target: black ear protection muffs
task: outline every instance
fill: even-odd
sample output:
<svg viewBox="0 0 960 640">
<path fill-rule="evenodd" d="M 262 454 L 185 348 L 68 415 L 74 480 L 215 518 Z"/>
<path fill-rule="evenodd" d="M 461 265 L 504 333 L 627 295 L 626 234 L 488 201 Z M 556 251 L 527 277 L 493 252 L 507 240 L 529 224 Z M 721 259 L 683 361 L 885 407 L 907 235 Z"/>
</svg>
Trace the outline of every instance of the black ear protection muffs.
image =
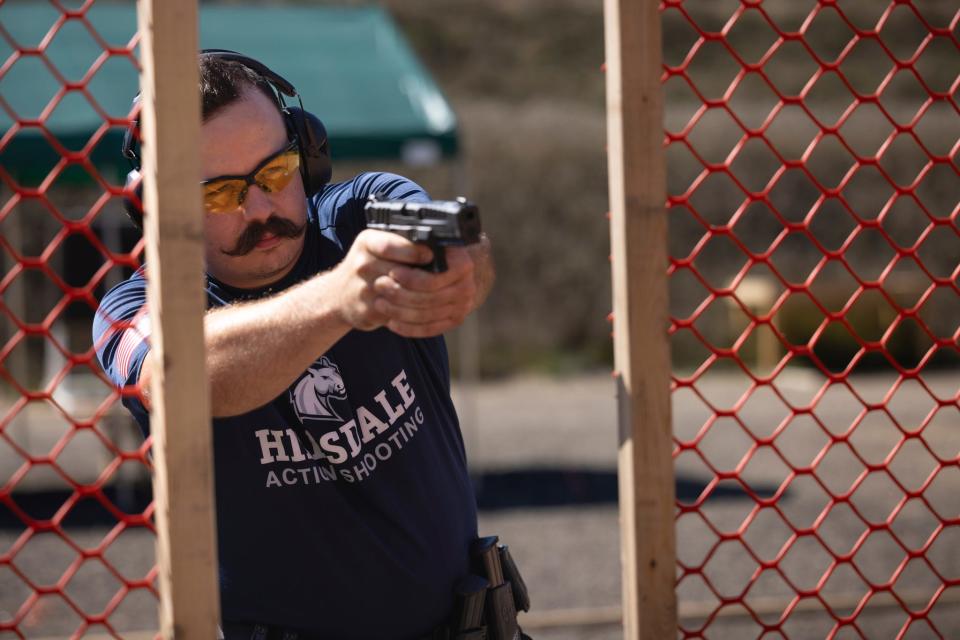
<svg viewBox="0 0 960 640">
<path fill-rule="evenodd" d="M 307 197 L 315 195 L 331 180 L 332 170 L 326 129 L 318 117 L 304 110 L 298 93 L 292 84 L 258 61 L 233 51 L 217 49 L 204 49 L 200 54 L 238 63 L 260 74 L 273 88 L 276 94 L 276 102 L 285 122 L 289 136 L 297 136 L 300 158 L 300 170 Z M 138 228 L 142 228 L 143 211 L 142 206 L 141 161 L 138 153 L 140 117 L 137 107 L 140 99 L 139 93 L 133 100 L 134 117 L 124 136 L 121 153 L 128 159 L 132 168 L 126 176 L 124 206 L 129 217 Z M 283 96 L 299 99 L 300 107 L 287 107 Z"/>
</svg>

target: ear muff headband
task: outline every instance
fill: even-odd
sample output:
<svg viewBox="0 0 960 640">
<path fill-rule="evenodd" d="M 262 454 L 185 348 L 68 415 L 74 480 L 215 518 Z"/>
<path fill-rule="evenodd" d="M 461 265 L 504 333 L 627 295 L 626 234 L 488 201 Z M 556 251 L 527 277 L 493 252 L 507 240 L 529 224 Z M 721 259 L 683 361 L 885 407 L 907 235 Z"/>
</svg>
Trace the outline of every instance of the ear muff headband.
<svg viewBox="0 0 960 640">
<path fill-rule="evenodd" d="M 219 49 L 205 49 L 200 52 L 200 57 L 208 56 L 238 63 L 258 73 L 269 83 L 276 93 L 276 101 L 290 136 L 296 135 L 299 143 L 300 169 L 306 196 L 310 197 L 319 192 L 331 179 L 332 171 L 326 128 L 318 117 L 304 110 L 298 93 L 291 83 L 258 61 L 234 51 Z M 126 177 L 125 192 L 132 195 L 125 196 L 123 202 L 127 214 L 138 228 L 142 228 L 142 205 L 141 162 L 138 151 L 140 117 L 138 111 L 124 135 L 121 152 L 131 165 L 131 170 Z M 283 96 L 299 99 L 300 107 L 287 107 Z M 132 111 L 135 111 L 140 98 L 139 94 L 134 98 Z"/>
<path fill-rule="evenodd" d="M 300 96 L 291 83 L 271 70 L 260 62 L 237 52 L 223 49 L 205 49 L 200 52 L 200 57 L 214 57 L 226 61 L 236 62 L 260 74 L 271 84 L 276 91 L 291 98 Z M 285 107 L 280 97 L 278 97 L 281 108 Z"/>
</svg>

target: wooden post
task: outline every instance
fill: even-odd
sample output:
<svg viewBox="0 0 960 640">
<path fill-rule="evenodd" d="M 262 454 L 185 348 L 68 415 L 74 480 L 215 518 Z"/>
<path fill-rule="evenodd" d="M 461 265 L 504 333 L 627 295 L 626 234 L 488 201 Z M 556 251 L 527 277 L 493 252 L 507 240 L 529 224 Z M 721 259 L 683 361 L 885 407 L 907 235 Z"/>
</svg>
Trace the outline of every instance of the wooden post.
<svg viewBox="0 0 960 640">
<path fill-rule="evenodd" d="M 666 194 L 663 143 L 661 76 L 661 39 L 658 0 L 605 0 L 608 157 L 614 309 L 614 342 L 619 404 L 619 483 L 624 635 L 628 639 L 660 640 L 677 636 L 677 608 L 675 592 L 675 489 L 673 472 L 669 384 L 670 363 L 668 339 Z"/>
<path fill-rule="evenodd" d="M 145 228 L 153 371 L 151 425 L 156 472 L 154 478 L 161 594 L 160 617 L 163 638 L 216 639 L 219 610 L 213 481 L 212 439 L 202 322 L 206 302 L 203 284 L 203 223 L 198 146 L 200 123 L 197 53 L 198 49 L 198 0 L 139 0 L 138 13 L 142 67 L 141 85 Z"/>
</svg>

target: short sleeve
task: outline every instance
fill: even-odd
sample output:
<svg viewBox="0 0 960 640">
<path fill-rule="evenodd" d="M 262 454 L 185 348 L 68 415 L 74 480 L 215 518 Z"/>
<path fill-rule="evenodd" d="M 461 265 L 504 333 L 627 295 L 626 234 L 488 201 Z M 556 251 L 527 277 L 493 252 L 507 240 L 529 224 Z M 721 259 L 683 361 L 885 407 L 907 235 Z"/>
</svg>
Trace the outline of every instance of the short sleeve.
<svg viewBox="0 0 960 640">
<path fill-rule="evenodd" d="M 421 186 L 406 178 L 393 173 L 363 173 L 353 181 L 354 198 L 361 202 L 361 210 L 369 195 L 378 195 L 384 199 L 401 200 L 417 202 L 424 202 L 430 199 Z"/>
<path fill-rule="evenodd" d="M 364 207 L 370 195 L 378 195 L 384 199 L 396 199 L 417 202 L 429 201 L 429 195 L 417 183 L 396 174 L 380 172 L 363 173 L 348 181 L 330 185 L 315 197 L 313 204 L 316 210 L 320 227 L 324 235 L 335 242 L 344 251 L 352 244 L 353 240 L 366 226 Z"/>
<path fill-rule="evenodd" d="M 120 389 L 137 384 L 143 362 L 150 349 L 150 320 L 146 303 L 146 281 L 141 270 L 128 280 L 110 290 L 103 299 L 95 315 L 92 329 L 94 346 L 101 366 L 112 382 Z M 143 427 L 146 410 L 135 396 L 125 395 L 123 401 Z"/>
</svg>

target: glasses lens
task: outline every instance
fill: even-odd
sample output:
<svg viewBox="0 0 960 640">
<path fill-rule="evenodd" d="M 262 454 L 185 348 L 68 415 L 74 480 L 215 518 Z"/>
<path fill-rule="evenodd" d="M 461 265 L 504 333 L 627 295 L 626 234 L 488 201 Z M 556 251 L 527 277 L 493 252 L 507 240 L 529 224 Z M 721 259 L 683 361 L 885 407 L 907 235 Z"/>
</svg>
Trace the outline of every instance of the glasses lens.
<svg viewBox="0 0 960 640">
<path fill-rule="evenodd" d="M 203 197 L 206 210 L 211 213 L 227 213 L 237 210 L 243 202 L 247 186 L 243 180 L 224 180 L 205 184 Z"/>
<path fill-rule="evenodd" d="M 217 179 L 204 183 L 204 205 L 208 213 L 230 213 L 236 211 L 243 203 L 247 194 L 248 184 L 255 184 L 266 193 L 281 191 L 289 184 L 298 171 L 300 164 L 300 157 L 294 142 L 288 150 L 283 151 L 268 159 L 256 173 L 244 178 L 227 178 Z"/>
<path fill-rule="evenodd" d="M 299 168 L 299 152 L 294 149 L 282 153 L 270 161 L 255 175 L 254 179 L 257 185 L 266 192 L 274 192 L 282 190 L 289 184 Z"/>
</svg>

